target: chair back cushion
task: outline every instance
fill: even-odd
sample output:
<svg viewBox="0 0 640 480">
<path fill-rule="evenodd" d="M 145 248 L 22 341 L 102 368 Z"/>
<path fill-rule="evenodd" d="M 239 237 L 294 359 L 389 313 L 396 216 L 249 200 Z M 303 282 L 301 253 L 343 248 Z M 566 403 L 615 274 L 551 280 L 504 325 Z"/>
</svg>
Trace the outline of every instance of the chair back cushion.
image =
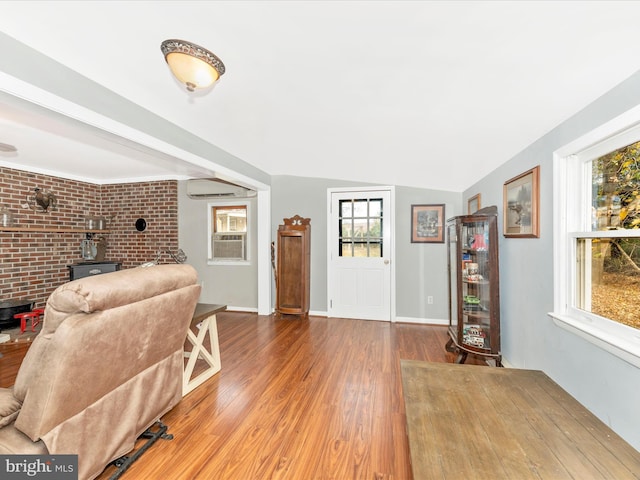
<svg viewBox="0 0 640 480">
<path fill-rule="evenodd" d="M 47 301 L 42 332 L 34 340 L 19 370 L 14 387 L 14 396 L 22 402 L 22 408 L 16 420 L 15 427 L 35 441 L 42 438 L 51 453 L 79 453 L 90 448 L 112 454 L 126 453 L 129 441 L 133 442 L 138 434 L 181 399 L 182 371 L 183 367 L 182 352 L 186 336 L 200 293 L 196 271 L 190 265 L 160 265 L 149 268 L 133 268 L 76 280 L 63 285 L 54 291 Z M 102 467 L 112 459 L 105 459 Z M 99 443 L 93 445 L 93 436 Z"/>
</svg>

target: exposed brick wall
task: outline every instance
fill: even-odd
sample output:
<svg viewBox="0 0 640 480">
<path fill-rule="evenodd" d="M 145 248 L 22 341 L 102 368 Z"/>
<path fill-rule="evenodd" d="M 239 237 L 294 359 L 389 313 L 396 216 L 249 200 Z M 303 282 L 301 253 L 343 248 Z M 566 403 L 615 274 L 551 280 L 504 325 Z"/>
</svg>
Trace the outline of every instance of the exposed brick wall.
<svg viewBox="0 0 640 480">
<path fill-rule="evenodd" d="M 0 205 L 8 207 L 15 215 L 15 227 L 72 228 L 83 229 L 86 216 L 115 216 L 108 226 L 110 233 L 104 235 L 107 241 L 106 260 L 122 261 L 122 268 L 130 268 L 155 258 L 157 251 L 176 251 L 178 247 L 178 220 L 177 181 L 165 181 L 107 185 L 98 185 L 0 167 Z M 43 306 L 51 292 L 69 278 L 67 265 L 82 261 L 80 245 L 85 233 L 25 232 L 0 232 L 0 300 L 23 298 L 33 299 L 38 307 Z M 46 213 L 25 208 L 26 198 L 36 187 L 52 192 L 57 196 L 56 210 Z M 145 218 L 148 225 L 146 232 L 136 232 L 135 220 L 140 217 Z M 165 262 L 172 261 L 165 253 L 160 261 Z"/>
<path fill-rule="evenodd" d="M 78 228 L 84 227 L 84 217 L 90 215 L 98 215 L 100 211 L 100 186 L 84 182 L 74 181 L 46 175 L 32 173 L 0 167 L 0 203 L 10 208 L 16 217 L 16 226 L 23 227 Z M 36 187 L 54 193 L 57 199 L 56 209 L 50 212 L 35 211 L 24 206 L 27 202 L 27 196 L 33 194 Z M 77 251 L 72 253 L 78 255 L 80 238 Z"/>
<path fill-rule="evenodd" d="M 43 306 L 47 298 L 55 288 L 69 279 L 69 275 L 67 265 L 79 261 L 80 241 L 83 235 L 76 233 L 61 233 L 1 232 L 0 237 L 0 254 L 2 258 L 0 266 L 0 300 L 29 298 L 35 301 L 38 307 Z"/>
<path fill-rule="evenodd" d="M 102 185 L 102 215 L 115 217 L 110 222 L 111 233 L 107 236 L 108 247 L 107 251 L 110 259 L 116 259 L 122 262 L 122 268 L 133 267 L 156 258 L 157 252 L 178 251 L 178 190 L 177 181 L 160 181 L 129 184 Z M 141 232 L 136 231 L 135 224 L 138 218 L 145 218 L 147 225 L 146 231 Z M 167 263 L 172 261 L 168 254 L 162 253 L 161 263 Z"/>
</svg>

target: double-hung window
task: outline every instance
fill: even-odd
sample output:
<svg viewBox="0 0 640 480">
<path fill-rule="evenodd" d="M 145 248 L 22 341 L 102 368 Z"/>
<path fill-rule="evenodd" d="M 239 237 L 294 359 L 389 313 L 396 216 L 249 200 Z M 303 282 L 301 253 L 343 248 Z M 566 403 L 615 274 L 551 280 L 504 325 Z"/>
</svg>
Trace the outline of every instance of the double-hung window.
<svg viewBox="0 0 640 480">
<path fill-rule="evenodd" d="M 242 263 L 249 260 L 248 253 L 249 240 L 248 236 L 249 206 L 248 202 L 236 202 L 232 203 L 212 203 L 208 204 L 209 212 L 209 263 Z"/>
<path fill-rule="evenodd" d="M 640 365 L 640 125 L 628 126 L 622 129 L 620 123 L 612 123 L 560 150 L 554 160 L 554 216 L 555 305 L 552 316 L 560 326 L 576 333 L 595 344 L 635 365 Z"/>
</svg>

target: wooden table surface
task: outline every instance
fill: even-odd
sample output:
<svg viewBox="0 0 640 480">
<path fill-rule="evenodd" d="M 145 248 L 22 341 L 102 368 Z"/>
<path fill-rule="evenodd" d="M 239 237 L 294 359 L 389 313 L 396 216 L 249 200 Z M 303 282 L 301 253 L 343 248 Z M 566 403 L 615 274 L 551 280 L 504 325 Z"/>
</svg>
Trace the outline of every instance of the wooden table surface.
<svg viewBox="0 0 640 480">
<path fill-rule="evenodd" d="M 439 479 L 620 479 L 640 479 L 640 454 L 541 371 L 499 368 L 401 360 L 402 378 L 412 465 L 414 480 Z"/>
<path fill-rule="evenodd" d="M 219 304 L 214 304 L 198 303 L 194 312 L 192 320 L 192 326 L 198 323 L 204 319 L 210 316 L 226 310 L 227 306 Z"/>
</svg>

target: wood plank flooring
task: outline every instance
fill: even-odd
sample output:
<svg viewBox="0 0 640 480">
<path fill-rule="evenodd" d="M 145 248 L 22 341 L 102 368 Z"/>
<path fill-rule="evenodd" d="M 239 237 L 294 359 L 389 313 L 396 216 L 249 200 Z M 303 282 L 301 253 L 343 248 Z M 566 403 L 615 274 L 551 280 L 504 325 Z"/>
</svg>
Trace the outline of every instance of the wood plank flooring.
<svg viewBox="0 0 640 480">
<path fill-rule="evenodd" d="M 597 479 L 640 480 L 640 454 L 613 431 L 541 371 L 521 369 L 477 368 L 439 363 L 403 360 L 401 366 L 412 462 L 414 475 L 420 479 L 494 479 L 549 480 Z"/>
<path fill-rule="evenodd" d="M 412 480 L 399 359 L 453 363 L 454 355 L 445 351 L 444 346 L 448 338 L 445 327 L 314 317 L 305 320 L 294 317 L 278 318 L 247 313 L 225 312 L 218 315 L 222 371 L 186 396 L 164 419 L 174 440 L 160 441 L 146 453 L 123 475 L 123 479 L 220 480 L 280 479 L 323 480 L 335 479 Z M 11 350 L 0 348 L 5 355 L 0 361 L 0 386 L 12 385 L 14 377 L 8 371 L 17 366 Z M 109 466 L 98 479 L 105 480 L 114 472 Z M 469 358 L 468 363 L 482 363 Z"/>
</svg>

